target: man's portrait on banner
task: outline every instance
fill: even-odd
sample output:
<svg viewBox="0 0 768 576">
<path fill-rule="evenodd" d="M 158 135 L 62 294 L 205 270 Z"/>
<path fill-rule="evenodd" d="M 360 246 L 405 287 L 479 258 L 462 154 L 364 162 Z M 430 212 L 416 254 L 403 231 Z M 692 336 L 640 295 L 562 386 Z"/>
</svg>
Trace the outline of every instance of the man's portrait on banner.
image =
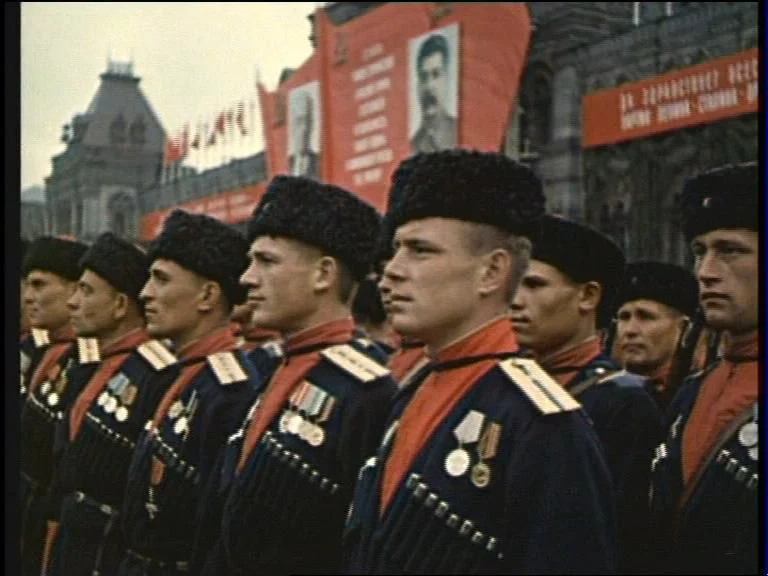
<svg viewBox="0 0 768 576">
<path fill-rule="evenodd" d="M 458 24 L 454 24 L 409 40 L 409 136 L 412 153 L 429 152 L 456 147 L 458 143 L 459 75 L 459 47 Z"/>
<path fill-rule="evenodd" d="M 288 137 L 288 170 L 291 175 L 319 178 L 320 174 L 321 132 L 321 115 L 319 82 L 314 81 L 295 88 L 289 93 Z"/>
</svg>

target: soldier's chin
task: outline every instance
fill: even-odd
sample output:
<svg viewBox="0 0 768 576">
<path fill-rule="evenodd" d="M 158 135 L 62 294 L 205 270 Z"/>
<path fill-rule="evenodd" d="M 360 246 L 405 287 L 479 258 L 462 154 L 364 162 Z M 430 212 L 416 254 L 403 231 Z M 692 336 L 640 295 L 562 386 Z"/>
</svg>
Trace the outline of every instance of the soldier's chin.
<svg viewBox="0 0 768 576">
<path fill-rule="evenodd" d="M 146 323 L 146 330 L 148 334 L 154 338 L 169 338 L 171 335 L 166 328 L 159 324 L 150 321 Z"/>
</svg>

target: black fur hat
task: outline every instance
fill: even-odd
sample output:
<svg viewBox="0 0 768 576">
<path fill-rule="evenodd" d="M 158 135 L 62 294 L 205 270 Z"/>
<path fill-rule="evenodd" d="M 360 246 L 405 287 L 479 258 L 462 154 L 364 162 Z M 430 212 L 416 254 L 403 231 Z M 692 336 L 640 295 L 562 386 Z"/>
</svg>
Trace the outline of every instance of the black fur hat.
<svg viewBox="0 0 768 576">
<path fill-rule="evenodd" d="M 251 242 L 262 235 L 295 239 L 328 252 L 346 265 L 358 280 L 362 280 L 371 269 L 377 240 L 380 232 L 381 218 L 373 207 L 346 190 L 336 186 L 317 182 L 306 178 L 280 175 L 273 178 L 260 202 L 254 211 L 248 226 L 248 238 Z"/>
<path fill-rule="evenodd" d="M 248 264 L 248 244 L 242 234 L 227 224 L 204 214 L 192 214 L 179 210 L 174 210 L 166 219 L 161 234 L 150 244 L 148 255 L 150 264 L 158 259 L 168 259 L 205 278 L 218 282 L 230 305 L 235 305 L 245 301 L 246 291 L 238 282 Z"/>
<path fill-rule="evenodd" d="M 699 297 L 697 280 L 691 272 L 679 266 L 663 262 L 653 261 L 641 261 L 628 264 L 625 270 L 624 278 L 615 307 L 617 309 L 627 302 L 640 299 L 656 301 L 671 307 L 692 318 L 698 306 Z"/>
<path fill-rule="evenodd" d="M 146 253 L 130 242 L 120 238 L 110 232 L 105 232 L 99 236 L 93 244 L 80 260 L 81 270 L 89 269 L 107 281 L 118 291 L 124 293 L 137 302 L 139 301 L 139 295 L 149 276 L 149 260 Z"/>
<path fill-rule="evenodd" d="M 32 270 L 39 270 L 53 273 L 67 280 L 74 282 L 78 280 L 80 276 L 79 260 L 89 247 L 82 242 L 49 236 L 42 236 L 31 242 L 27 249 L 22 266 L 22 277 L 26 277 Z"/>
<path fill-rule="evenodd" d="M 601 285 L 603 292 L 597 315 L 598 327 L 605 327 L 611 317 L 616 294 L 622 281 L 625 263 L 625 258 L 622 251 L 614 241 L 591 227 L 553 215 L 545 215 L 541 222 L 541 237 L 534 243 L 531 258 L 544 262 L 556 268 L 577 283 L 596 281 Z"/>
<path fill-rule="evenodd" d="M 682 214 L 684 235 L 689 242 L 696 236 L 717 229 L 729 229 L 742 228 L 758 231 L 760 209 L 758 203 L 758 165 L 754 162 L 742 164 L 722 166 L 695 176 L 685 181 L 680 201 Z"/>
<path fill-rule="evenodd" d="M 501 154 L 458 149 L 454 149 L 421 155 L 406 181 L 400 200 L 393 205 L 388 215 L 394 230 L 409 221 L 434 217 L 440 217 L 490 225 L 510 233 L 529 236 L 535 235 L 538 221 L 544 213 L 545 199 L 540 181 L 529 168 Z"/>
<path fill-rule="evenodd" d="M 425 154 L 419 154 L 406 158 L 400 163 L 392 174 L 389 188 L 386 211 L 382 221 L 382 231 L 376 249 L 375 266 L 379 266 L 381 262 L 391 259 L 392 255 L 392 242 L 395 230 L 390 220 L 390 214 L 394 207 L 398 206 L 401 202 L 405 186 L 411 174 L 418 164 L 424 161 Z"/>
</svg>

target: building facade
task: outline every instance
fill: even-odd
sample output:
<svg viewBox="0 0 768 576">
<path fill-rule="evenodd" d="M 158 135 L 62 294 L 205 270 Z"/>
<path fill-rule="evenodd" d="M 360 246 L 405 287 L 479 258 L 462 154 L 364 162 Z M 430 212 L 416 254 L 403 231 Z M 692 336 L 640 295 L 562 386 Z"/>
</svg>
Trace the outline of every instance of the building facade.
<svg viewBox="0 0 768 576">
<path fill-rule="evenodd" d="M 758 121 L 756 112 L 602 146 L 585 147 L 584 101 L 592 95 L 747 50 L 758 45 L 758 2 L 685 3 L 681 2 L 529 2 L 533 31 L 527 62 L 504 146 L 505 153 L 530 165 L 542 177 L 550 211 L 593 225 L 614 237 L 625 250 L 629 260 L 656 259 L 685 264 L 689 258 L 680 230 L 676 202 L 684 179 L 692 173 L 726 163 L 756 160 L 758 151 Z M 102 87 L 84 117 L 76 117 L 66 152 L 54 159 L 54 173 L 47 183 L 53 231 L 89 238 L 95 230 L 118 228 L 124 234 L 145 240 L 157 230 L 158 215 L 176 205 L 202 211 L 237 196 L 237 190 L 257 196 L 269 178 L 263 152 L 198 174 L 191 171 L 172 183 L 159 183 L 163 136 L 161 126 L 137 89 L 138 79 L 112 72 L 102 75 Z M 99 98 L 107 83 L 133 87 L 133 100 L 147 124 L 145 142 L 141 147 L 110 141 L 120 110 Z M 326 10 L 337 25 L 380 7 L 381 2 L 328 3 Z M 100 147 L 93 148 L 87 127 L 99 114 L 102 119 Z M 236 225 L 247 219 L 247 210 L 229 211 L 229 221 Z M 123 112 L 123 122 L 133 122 L 137 114 Z M 155 223 L 151 226 L 139 225 L 138 216 Z M 287 69 L 280 81 L 291 75 Z"/>
<path fill-rule="evenodd" d="M 62 139 L 67 148 L 54 158 L 52 174 L 45 181 L 47 204 L 52 234 L 70 234 L 87 241 L 93 240 L 101 232 L 109 230 L 123 237 L 134 239 L 138 237 L 142 215 L 139 205 L 139 192 L 157 183 L 161 169 L 165 132 L 157 116 L 139 87 L 140 78 L 133 75 L 131 64 L 109 62 L 107 71 L 100 76 L 101 83 L 85 113 L 76 115 L 64 128 Z"/>
</svg>

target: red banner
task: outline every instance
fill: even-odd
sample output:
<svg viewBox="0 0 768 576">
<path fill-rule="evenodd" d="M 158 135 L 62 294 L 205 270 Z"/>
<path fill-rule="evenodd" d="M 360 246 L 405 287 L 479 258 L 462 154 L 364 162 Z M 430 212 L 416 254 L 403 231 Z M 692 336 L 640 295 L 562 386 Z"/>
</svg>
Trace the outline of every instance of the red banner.
<svg viewBox="0 0 768 576">
<path fill-rule="evenodd" d="M 497 151 L 503 139 L 525 61 L 530 35 L 530 19 L 525 3 L 484 4 L 454 3 L 387 3 L 341 26 L 333 26 L 321 8 L 316 13 L 318 49 L 275 93 L 260 92 L 269 174 L 291 173 L 315 177 L 349 188 L 383 211 L 392 171 L 400 161 L 416 152 L 458 147 Z"/>
<path fill-rule="evenodd" d="M 238 223 L 248 220 L 266 188 L 266 183 L 260 183 L 255 185 L 205 197 L 163 210 L 150 213 L 143 217 L 141 227 L 141 240 L 146 241 L 154 239 L 161 231 L 165 218 L 175 209 L 180 209 L 192 213 L 203 213 L 230 224 Z"/>
<path fill-rule="evenodd" d="M 586 148 L 616 143 L 753 112 L 757 112 L 759 104 L 758 84 L 759 64 L 758 49 L 752 49 L 613 89 L 600 91 L 584 96 L 582 107 L 583 147 Z"/>
</svg>

